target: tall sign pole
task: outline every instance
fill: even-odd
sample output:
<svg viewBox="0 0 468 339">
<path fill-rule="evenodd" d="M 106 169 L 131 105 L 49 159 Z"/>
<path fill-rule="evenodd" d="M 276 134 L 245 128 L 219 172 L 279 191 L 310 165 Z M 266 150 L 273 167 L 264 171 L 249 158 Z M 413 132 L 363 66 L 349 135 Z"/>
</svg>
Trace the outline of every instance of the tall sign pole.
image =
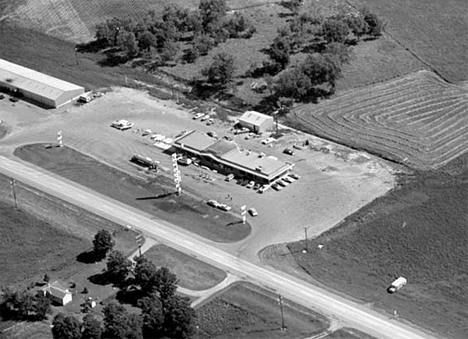
<svg viewBox="0 0 468 339">
<path fill-rule="evenodd" d="M 308 242 L 307 231 L 307 227 L 304 227 L 305 237 L 305 239 L 304 248 L 302 252 L 305 253 L 309 252 L 308 251 Z"/>
<path fill-rule="evenodd" d="M 144 236 L 141 234 L 140 234 L 135 237 L 135 238 L 139 248 L 139 254 L 140 258 L 142 254 L 141 250 L 142 244 L 144 241 Z"/>
<path fill-rule="evenodd" d="M 16 188 L 16 183 L 15 179 L 12 179 L 11 182 L 13 196 L 15 205 L 15 209 L 18 209 L 17 201 Z"/>
<path fill-rule="evenodd" d="M 180 184 L 181 180 L 181 174 L 178 167 L 177 158 L 177 154 L 175 153 L 172 154 L 173 170 L 174 182 L 176 190 L 177 190 L 177 194 L 180 195 L 182 191 L 181 188 Z"/>
<path fill-rule="evenodd" d="M 58 131 L 60 132 L 57 132 L 57 140 L 59 143 L 59 147 L 63 147 L 63 142 L 62 131 Z"/>
<path fill-rule="evenodd" d="M 244 225 L 246 222 L 246 213 L 247 215 L 246 205 L 243 205 L 241 208 L 241 211 L 242 221 Z"/>
</svg>

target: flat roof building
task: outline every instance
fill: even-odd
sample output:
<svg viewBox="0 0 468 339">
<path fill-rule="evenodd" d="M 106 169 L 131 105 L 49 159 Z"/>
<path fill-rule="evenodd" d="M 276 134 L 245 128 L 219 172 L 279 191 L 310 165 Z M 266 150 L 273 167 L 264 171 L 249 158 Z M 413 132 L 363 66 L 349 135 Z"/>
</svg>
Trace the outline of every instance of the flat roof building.
<svg viewBox="0 0 468 339">
<path fill-rule="evenodd" d="M 85 92 L 84 88 L 22 66 L 0 59 L 0 87 L 17 93 L 27 98 L 37 102 L 47 107 L 56 108 L 61 106 L 80 96 Z"/>
<path fill-rule="evenodd" d="M 174 140 L 173 146 L 182 152 L 198 158 L 202 163 L 221 172 L 228 173 L 233 173 L 243 177 L 250 178 L 258 182 L 265 182 L 270 183 L 285 175 L 292 169 L 294 165 L 290 163 L 281 162 L 262 153 L 257 153 L 250 150 L 240 150 L 236 144 L 223 139 L 217 140 L 197 131 L 192 131 Z"/>
<path fill-rule="evenodd" d="M 252 132 L 259 133 L 268 131 L 274 129 L 274 121 L 273 117 L 254 111 L 247 111 L 238 119 L 238 123 L 243 127 L 249 128 Z"/>
</svg>

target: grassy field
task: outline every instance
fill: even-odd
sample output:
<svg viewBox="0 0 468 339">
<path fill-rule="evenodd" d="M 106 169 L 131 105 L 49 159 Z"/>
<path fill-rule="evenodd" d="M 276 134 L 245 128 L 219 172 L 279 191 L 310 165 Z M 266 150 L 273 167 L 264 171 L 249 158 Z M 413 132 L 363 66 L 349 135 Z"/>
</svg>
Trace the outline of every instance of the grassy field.
<svg viewBox="0 0 468 339">
<path fill-rule="evenodd" d="M 322 338 L 325 339 L 372 339 L 375 337 L 372 337 L 366 334 L 351 328 L 344 328 L 337 330 Z"/>
<path fill-rule="evenodd" d="M 188 255 L 173 249 L 164 245 L 157 245 L 148 250 L 144 255 L 158 267 L 167 267 L 178 277 L 180 286 L 192 290 L 203 290 L 208 289 L 216 285 L 226 278 L 226 274 L 221 270 L 216 268 Z"/>
<path fill-rule="evenodd" d="M 23 146 L 15 150 L 15 155 L 24 160 L 32 163 L 54 173 L 76 182 L 97 192 L 111 197 L 128 205 L 139 209 L 214 241 L 223 242 L 233 242 L 245 238 L 250 232 L 250 225 L 239 222 L 239 218 L 229 213 L 220 212 L 210 207 L 202 200 L 195 199 L 192 195 L 184 194 L 179 197 L 167 194 L 174 191 L 172 180 L 162 176 L 157 176 L 152 179 L 144 180 L 136 178 L 67 147 L 60 148 L 56 147 L 48 148 L 43 144 L 37 144 Z M 195 196 L 197 192 L 190 192 Z M 120 185 L 115 185 L 116 181 Z"/>
<path fill-rule="evenodd" d="M 297 264 L 317 280 L 334 289 L 392 313 L 396 309 L 399 316 L 448 337 L 461 339 L 468 337 L 466 324 L 468 305 L 468 276 L 464 262 L 468 255 L 468 233 L 466 229 L 466 221 L 468 217 L 468 155 L 464 155 L 437 171 L 419 173 L 402 179 L 403 186 L 376 200 L 345 220 L 342 224 L 309 242 L 309 254 L 303 255 L 304 242 L 289 244 L 289 249 Z M 408 284 L 398 293 L 392 295 L 385 292 L 388 286 L 398 275 L 408 278 Z M 325 245 L 322 249 L 317 248 L 319 244 Z"/>
<path fill-rule="evenodd" d="M 197 310 L 198 322 L 199 329 L 196 338 L 230 338 L 261 339 L 286 338 L 291 339 L 308 337 L 321 332 L 327 328 L 328 323 L 325 317 L 284 300 L 284 320 L 287 331 L 281 331 L 281 317 L 278 302 L 278 295 L 251 284 L 243 283 L 233 285 L 219 296 Z"/>
<path fill-rule="evenodd" d="M 350 0 L 349 3 L 359 6 L 365 4 L 372 11 L 378 14 L 387 24 L 384 30 L 398 41 L 404 48 L 408 49 L 449 81 L 456 82 L 468 80 L 468 71 L 467 67 L 468 61 L 468 41 L 465 37 L 468 30 L 468 23 L 466 19 L 468 12 L 466 0 L 433 0 L 429 1 L 417 0 Z"/>
<path fill-rule="evenodd" d="M 317 105 L 305 105 L 296 110 L 293 119 L 302 124 L 306 129 L 311 130 L 316 134 L 359 149 L 363 149 L 419 169 L 437 168 L 454 159 L 468 150 L 468 119 L 466 113 L 468 106 L 468 91 L 443 81 L 431 72 L 423 71 L 396 80 L 346 93 L 328 101 L 324 101 Z"/>
<path fill-rule="evenodd" d="M 69 269 L 76 255 L 86 250 L 92 246 L 90 239 L 80 238 L 56 227 L 20 209 L 15 209 L 13 205 L 0 200 L 0 266 L 2 274 L 0 276 L 0 286 L 4 287 L 20 283 L 33 277 L 39 278 L 47 272 L 51 277 L 61 271 Z"/>
</svg>

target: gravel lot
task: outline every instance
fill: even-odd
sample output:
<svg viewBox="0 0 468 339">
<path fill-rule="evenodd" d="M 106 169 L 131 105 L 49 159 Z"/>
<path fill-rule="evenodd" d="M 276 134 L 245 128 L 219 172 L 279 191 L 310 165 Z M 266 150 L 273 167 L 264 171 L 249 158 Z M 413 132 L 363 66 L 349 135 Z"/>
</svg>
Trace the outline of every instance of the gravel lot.
<svg viewBox="0 0 468 339">
<path fill-rule="evenodd" d="M 270 244 L 294 241 L 304 237 L 304 227 L 307 227 L 308 236 L 313 237 L 332 227 L 349 214 L 391 189 L 394 183 L 391 167 L 381 160 L 365 153 L 356 151 L 292 130 L 277 141 L 273 147 L 262 146 L 259 138 L 246 140 L 240 135 L 235 138 L 238 144 L 253 150 L 276 156 L 281 160 L 295 162 L 295 171 L 303 178 L 278 192 L 271 189 L 262 195 L 232 182 L 224 182 L 224 176 L 191 166 L 182 167 L 182 186 L 187 185 L 206 197 L 230 204 L 234 211 L 244 205 L 258 209 L 259 216 L 250 220 L 253 230 L 252 235 L 239 243 L 219 246 L 246 256 L 255 257 L 258 250 Z M 156 100 L 143 92 L 122 88 L 116 88 L 104 96 L 80 107 L 69 106 L 61 109 L 45 111 L 25 102 L 12 103 L 6 100 L 0 101 L 0 117 L 11 131 L 0 142 L 0 153 L 10 155 L 17 146 L 36 142 L 56 142 L 56 133 L 61 129 L 64 143 L 100 160 L 135 175 L 144 176 L 143 172 L 128 161 L 135 152 L 159 161 L 169 177 L 172 169 L 170 156 L 153 146 L 149 136 L 143 137 L 135 129 L 150 129 L 154 132 L 173 137 L 183 130 L 196 129 L 202 132 L 215 131 L 221 136 L 230 134 L 230 124 L 217 121 L 211 126 L 191 118 L 191 114 L 173 102 Z M 110 123 L 117 119 L 127 119 L 135 123 L 134 129 L 122 132 L 110 127 Z M 282 154 L 283 148 L 308 139 L 311 145 L 306 149 L 297 151 L 293 156 Z M 200 176 L 202 170 L 211 176 L 211 181 L 203 180 Z M 232 201 L 226 197 L 230 194 Z"/>
</svg>

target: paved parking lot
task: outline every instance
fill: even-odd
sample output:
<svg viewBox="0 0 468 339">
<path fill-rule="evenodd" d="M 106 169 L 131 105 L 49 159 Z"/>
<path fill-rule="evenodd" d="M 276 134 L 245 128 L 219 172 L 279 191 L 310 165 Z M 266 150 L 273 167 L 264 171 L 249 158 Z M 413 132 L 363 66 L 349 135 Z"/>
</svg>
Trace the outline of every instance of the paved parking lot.
<svg viewBox="0 0 468 339">
<path fill-rule="evenodd" d="M 240 206 L 255 207 L 259 213 L 258 217 L 250 219 L 253 229 L 251 236 L 239 244 L 221 245 L 241 254 L 253 257 L 258 250 L 269 244 L 291 241 L 304 238 L 304 227 L 308 227 L 308 235 L 312 237 L 332 227 L 349 214 L 391 189 L 394 183 L 389 167 L 380 159 L 301 133 L 293 131 L 270 145 L 262 145 L 259 138 L 245 140 L 245 134 L 235 136 L 235 141 L 244 148 L 274 156 L 283 161 L 295 162 L 294 172 L 302 178 L 279 191 L 270 189 L 263 195 L 239 185 L 234 181 L 224 182 L 225 176 L 193 166 L 180 166 L 182 174 L 182 187 L 188 187 L 208 199 L 214 199 L 232 206 L 232 212 L 240 214 Z M 198 120 L 193 120 L 190 113 L 181 109 L 174 103 L 156 100 L 143 93 L 128 89 L 118 89 L 86 105 L 50 111 L 45 111 L 25 103 L 0 102 L 0 117 L 13 131 L 0 142 L 0 153 L 10 154 L 17 145 L 35 142 L 56 142 L 56 133 L 61 129 L 64 143 L 100 160 L 134 174 L 144 176 L 141 170 L 128 161 L 135 153 L 160 161 L 163 172 L 172 175 L 171 156 L 153 145 L 150 135 L 141 136 L 141 131 L 147 129 L 173 139 L 182 130 L 195 129 L 202 132 L 214 131 L 220 136 L 228 135 L 234 137 L 230 130 L 232 124 L 216 121 L 211 127 Z M 116 119 L 126 119 L 135 123 L 133 129 L 122 132 L 109 126 Z M 307 139 L 311 145 L 302 150 L 295 150 L 294 156 L 283 154 L 284 148 L 303 142 Z"/>
</svg>

